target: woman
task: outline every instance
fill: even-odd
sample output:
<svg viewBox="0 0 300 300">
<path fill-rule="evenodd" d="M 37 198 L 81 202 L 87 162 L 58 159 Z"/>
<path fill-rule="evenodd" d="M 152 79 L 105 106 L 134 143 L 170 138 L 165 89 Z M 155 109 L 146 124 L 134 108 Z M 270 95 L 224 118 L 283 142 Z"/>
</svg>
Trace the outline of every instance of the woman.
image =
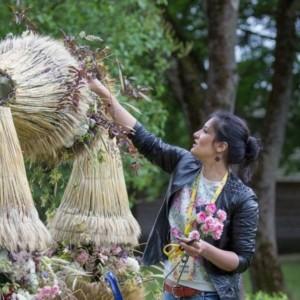
<svg viewBox="0 0 300 300">
<path fill-rule="evenodd" d="M 255 250 L 255 241 L 258 217 L 258 206 L 256 197 L 252 190 L 231 172 L 230 165 L 239 165 L 241 172 L 241 177 L 245 182 L 249 180 L 251 175 L 249 171 L 252 163 L 257 159 L 260 149 L 256 139 L 251 137 L 245 122 L 231 113 L 219 112 L 212 115 L 200 130 L 194 133 L 194 143 L 190 151 L 166 144 L 150 133 L 127 111 L 122 107 L 116 99 L 102 83 L 97 80 L 90 80 L 89 84 L 91 89 L 107 102 L 109 111 L 114 120 L 132 131 L 131 139 L 140 152 L 171 175 L 170 181 L 163 204 L 160 210 L 147 243 L 143 259 L 146 265 L 155 264 L 161 261 L 165 261 L 164 300 L 185 299 L 195 300 L 206 299 L 215 299 L 228 300 L 239 299 L 240 273 L 247 269 Z"/>
</svg>

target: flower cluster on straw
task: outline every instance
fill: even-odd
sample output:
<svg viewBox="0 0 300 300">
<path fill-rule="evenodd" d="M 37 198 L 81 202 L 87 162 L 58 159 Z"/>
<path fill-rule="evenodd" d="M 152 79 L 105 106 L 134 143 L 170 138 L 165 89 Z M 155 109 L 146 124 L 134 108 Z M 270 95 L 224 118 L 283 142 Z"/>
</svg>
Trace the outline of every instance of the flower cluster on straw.
<svg viewBox="0 0 300 300">
<path fill-rule="evenodd" d="M 5 280 L 0 281 L 0 294 L 5 300 L 11 299 L 46 300 L 54 299 L 54 298 L 62 293 L 61 288 L 63 286 L 53 270 L 53 266 L 51 265 L 51 261 L 47 256 L 43 256 L 41 253 L 35 252 L 20 251 L 18 252 L 9 252 L 6 250 L 0 250 L 0 278 L 5 278 Z M 69 290 L 67 293 L 72 293 Z M 66 290 L 64 294 L 66 295 Z"/>
</svg>

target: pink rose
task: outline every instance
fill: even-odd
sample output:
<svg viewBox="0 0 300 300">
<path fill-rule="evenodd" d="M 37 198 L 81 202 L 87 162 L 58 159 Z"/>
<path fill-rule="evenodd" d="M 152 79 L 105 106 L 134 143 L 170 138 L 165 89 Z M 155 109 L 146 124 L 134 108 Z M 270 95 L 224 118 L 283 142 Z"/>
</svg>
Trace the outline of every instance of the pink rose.
<svg viewBox="0 0 300 300">
<path fill-rule="evenodd" d="M 215 231 L 223 231 L 224 225 L 224 224 L 217 220 L 215 226 Z"/>
<path fill-rule="evenodd" d="M 218 220 L 216 220 L 215 225 L 214 231 L 212 233 L 212 237 L 216 240 L 220 239 L 223 231 L 224 226 L 223 223 L 222 223 Z"/>
<path fill-rule="evenodd" d="M 192 240 L 199 240 L 200 238 L 200 233 L 196 230 L 194 230 L 190 232 L 188 238 Z"/>
<path fill-rule="evenodd" d="M 209 203 L 211 204 L 207 204 L 205 208 L 205 212 L 206 211 L 208 215 L 213 215 L 216 211 L 216 205 L 213 203 Z"/>
<path fill-rule="evenodd" d="M 208 234 L 209 232 L 209 228 L 207 224 L 205 223 L 201 225 L 201 230 L 204 234 Z"/>
<path fill-rule="evenodd" d="M 212 235 L 215 240 L 219 240 L 221 237 L 223 230 L 217 230 L 213 232 Z"/>
<path fill-rule="evenodd" d="M 220 208 L 217 212 L 217 216 L 221 222 L 223 222 L 227 219 L 227 215 L 225 211 L 221 209 Z"/>
<path fill-rule="evenodd" d="M 215 221 L 213 217 L 212 216 L 208 216 L 205 220 L 205 223 L 204 224 L 206 225 L 207 229 L 209 232 L 214 231 L 215 223 Z"/>
<path fill-rule="evenodd" d="M 200 211 L 196 216 L 196 220 L 198 224 L 204 223 L 207 216 L 205 212 L 204 211 Z"/>
</svg>

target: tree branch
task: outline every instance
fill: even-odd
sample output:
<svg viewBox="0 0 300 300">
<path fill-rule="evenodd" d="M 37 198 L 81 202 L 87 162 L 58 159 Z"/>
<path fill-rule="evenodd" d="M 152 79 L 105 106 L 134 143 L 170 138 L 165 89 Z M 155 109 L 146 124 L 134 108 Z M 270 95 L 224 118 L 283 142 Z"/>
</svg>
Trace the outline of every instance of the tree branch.
<svg viewBox="0 0 300 300">
<path fill-rule="evenodd" d="M 246 33 L 253 35 L 259 36 L 259 37 L 271 40 L 276 40 L 276 37 L 275 37 L 268 35 L 267 35 L 253 31 L 248 28 L 244 27 L 239 27 L 240 30 Z"/>
</svg>

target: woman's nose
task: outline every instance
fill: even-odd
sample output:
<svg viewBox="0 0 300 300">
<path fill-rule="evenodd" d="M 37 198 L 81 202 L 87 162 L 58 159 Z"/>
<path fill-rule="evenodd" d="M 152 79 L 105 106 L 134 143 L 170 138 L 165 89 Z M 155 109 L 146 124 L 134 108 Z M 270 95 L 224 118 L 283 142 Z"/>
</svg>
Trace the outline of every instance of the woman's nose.
<svg viewBox="0 0 300 300">
<path fill-rule="evenodd" d="M 193 136 L 195 139 L 199 137 L 200 131 L 201 130 L 197 131 L 193 134 Z"/>
</svg>

